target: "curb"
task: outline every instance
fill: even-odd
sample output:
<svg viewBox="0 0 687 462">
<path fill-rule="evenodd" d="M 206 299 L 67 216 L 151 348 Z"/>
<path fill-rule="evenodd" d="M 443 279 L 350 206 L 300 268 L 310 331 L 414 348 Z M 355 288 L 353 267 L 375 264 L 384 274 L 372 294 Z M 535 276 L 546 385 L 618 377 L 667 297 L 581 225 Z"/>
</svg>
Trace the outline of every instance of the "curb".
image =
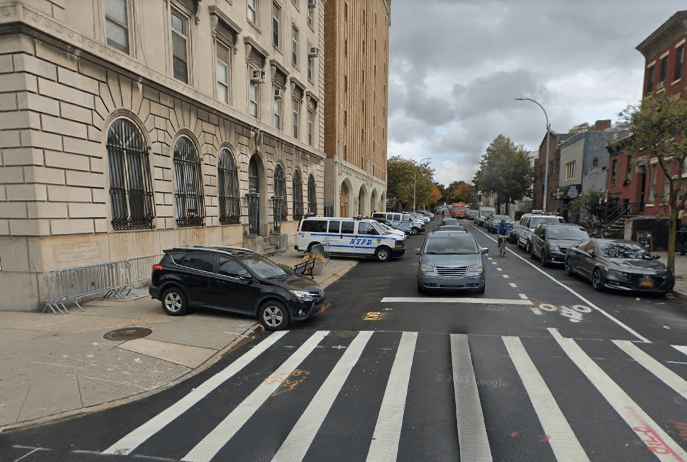
<svg viewBox="0 0 687 462">
<path fill-rule="evenodd" d="M 143 399 L 168 389 L 206 370 L 237 348 L 241 347 L 256 335 L 265 330 L 260 323 L 257 323 L 247 329 L 237 337 L 228 345 L 214 354 L 203 363 L 185 374 L 166 384 L 155 389 L 132 395 L 118 400 L 106 402 L 96 405 L 63 412 L 31 420 L 0 427 L 0 434 L 8 433 L 32 427 L 38 427 L 63 421 L 71 418 L 101 411 Z"/>
</svg>

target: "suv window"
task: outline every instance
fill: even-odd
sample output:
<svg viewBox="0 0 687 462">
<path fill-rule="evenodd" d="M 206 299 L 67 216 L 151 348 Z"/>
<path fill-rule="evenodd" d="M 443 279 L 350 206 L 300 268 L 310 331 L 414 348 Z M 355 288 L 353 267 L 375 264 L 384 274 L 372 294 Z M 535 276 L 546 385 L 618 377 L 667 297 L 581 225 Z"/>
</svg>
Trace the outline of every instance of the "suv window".
<svg viewBox="0 0 687 462">
<path fill-rule="evenodd" d="M 308 220 L 304 222 L 301 231 L 308 232 L 327 232 L 327 221 L 323 220 Z"/>
<path fill-rule="evenodd" d="M 401 221 L 401 215 L 399 214 L 394 214 L 393 216 L 393 220 L 396 221 Z"/>
<path fill-rule="evenodd" d="M 220 257 L 219 262 L 219 274 L 238 278 L 248 271 L 236 260 L 224 257 Z"/>
<path fill-rule="evenodd" d="M 371 216 L 374 218 L 385 218 L 385 214 L 383 213 L 375 213 Z"/>
<path fill-rule="evenodd" d="M 355 222 L 351 221 L 345 221 L 341 222 L 341 234 L 353 234 L 354 232 L 355 226 Z"/>
<path fill-rule="evenodd" d="M 193 252 L 188 254 L 185 258 L 183 258 L 180 264 L 183 266 L 198 270 L 210 272 L 214 272 L 214 267 L 215 255 Z"/>
<path fill-rule="evenodd" d="M 330 221 L 328 227 L 328 232 L 331 233 L 339 233 L 340 225 L 340 221 Z"/>
<path fill-rule="evenodd" d="M 559 217 L 547 216 L 535 216 L 537 217 L 532 217 L 530 221 L 531 225 L 528 227 L 534 228 L 540 224 L 544 223 L 549 224 L 556 224 L 563 223 L 563 219 Z"/>
</svg>

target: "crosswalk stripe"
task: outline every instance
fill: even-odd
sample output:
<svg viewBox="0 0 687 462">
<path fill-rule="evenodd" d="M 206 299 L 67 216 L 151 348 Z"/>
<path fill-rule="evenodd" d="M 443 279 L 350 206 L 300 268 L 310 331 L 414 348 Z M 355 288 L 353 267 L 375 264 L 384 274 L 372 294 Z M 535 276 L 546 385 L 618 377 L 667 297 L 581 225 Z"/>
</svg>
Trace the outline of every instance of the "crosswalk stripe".
<svg viewBox="0 0 687 462">
<path fill-rule="evenodd" d="M 255 412 L 282 383 L 276 380 L 262 383 L 216 427 L 181 460 L 187 462 L 209 462 L 236 433 Z M 317 331 L 271 375 L 278 377 L 284 377 L 294 371 L 301 363 L 329 333 L 329 331 Z"/>
<path fill-rule="evenodd" d="M 305 456 L 308 450 L 335 400 L 353 368 L 359 359 L 373 333 L 373 331 L 360 332 L 347 348 L 346 351 L 322 385 L 272 460 L 274 462 L 294 462 L 301 461 Z"/>
<path fill-rule="evenodd" d="M 491 462 L 492 458 L 485 424 L 471 357 L 467 335 L 463 334 L 450 334 L 453 382 L 454 386 L 457 427 L 460 451 L 460 460 L 475 462 Z"/>
<path fill-rule="evenodd" d="M 378 416 L 367 458 L 367 462 L 375 462 L 396 461 L 397 457 L 409 380 L 418 332 L 404 332 L 402 336 L 388 380 L 387 385 Z"/>
<path fill-rule="evenodd" d="M 385 297 L 380 301 L 383 303 L 455 303 L 478 304 L 490 304 L 513 305 L 529 305 L 533 304 L 531 300 L 511 299 L 496 299 L 472 297 L 447 297 L 443 298 L 439 297 Z"/>
<path fill-rule="evenodd" d="M 144 442 L 197 403 L 223 383 L 241 370 L 285 335 L 288 331 L 281 331 L 272 334 L 224 369 L 211 377 L 194 390 L 173 405 L 127 435 L 106 450 L 104 454 L 128 455 Z"/>
<path fill-rule="evenodd" d="M 687 453 L 629 397 L 583 350 L 573 339 L 565 338 L 554 328 L 548 328 L 549 331 L 563 350 L 597 389 L 621 417 L 647 446 L 650 451 L 661 461 L 669 462 L 683 461 L 687 460 Z"/>
<path fill-rule="evenodd" d="M 675 373 L 657 361 L 631 342 L 624 340 L 613 340 L 614 343 L 632 358 L 683 397 L 687 399 L 687 382 Z"/>
<path fill-rule="evenodd" d="M 672 345 L 672 347 L 684 354 L 687 355 L 687 346 L 679 345 Z"/>
<path fill-rule="evenodd" d="M 549 436 L 549 442 L 558 462 L 570 461 L 581 462 L 589 459 L 549 389 L 525 349 L 520 339 L 516 337 L 503 337 L 503 341 L 528 395 L 546 435 Z"/>
</svg>

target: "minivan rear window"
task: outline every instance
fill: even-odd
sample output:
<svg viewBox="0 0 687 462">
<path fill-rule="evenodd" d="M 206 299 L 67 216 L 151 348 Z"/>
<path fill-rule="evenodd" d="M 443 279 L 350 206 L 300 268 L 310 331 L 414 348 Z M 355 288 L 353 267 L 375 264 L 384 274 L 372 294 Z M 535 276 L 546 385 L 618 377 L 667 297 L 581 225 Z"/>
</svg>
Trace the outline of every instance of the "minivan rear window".
<svg viewBox="0 0 687 462">
<path fill-rule="evenodd" d="M 355 222 L 351 221 L 345 221 L 341 222 L 341 234 L 353 234 L 354 232 L 355 226 Z"/>
<path fill-rule="evenodd" d="M 327 233 L 327 220 L 307 220 L 303 222 L 301 229 L 302 232 L 320 232 Z"/>
</svg>

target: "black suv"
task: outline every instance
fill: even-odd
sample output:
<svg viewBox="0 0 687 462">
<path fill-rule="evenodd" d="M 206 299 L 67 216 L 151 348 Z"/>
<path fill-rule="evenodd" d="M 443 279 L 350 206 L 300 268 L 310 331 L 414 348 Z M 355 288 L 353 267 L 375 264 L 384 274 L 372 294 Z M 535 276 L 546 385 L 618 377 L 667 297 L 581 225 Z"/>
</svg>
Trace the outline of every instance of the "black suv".
<svg viewBox="0 0 687 462">
<path fill-rule="evenodd" d="M 215 309 L 257 317 L 267 330 L 283 330 L 293 321 L 305 320 L 320 311 L 325 301 L 325 293 L 315 281 L 289 272 L 266 258 L 247 249 L 224 247 L 196 247 L 165 250 L 165 254 L 159 264 L 153 266 L 151 284 L 149 292 L 152 297 L 161 301 L 163 309 L 171 316 L 186 315 L 190 306 Z"/>
</svg>

